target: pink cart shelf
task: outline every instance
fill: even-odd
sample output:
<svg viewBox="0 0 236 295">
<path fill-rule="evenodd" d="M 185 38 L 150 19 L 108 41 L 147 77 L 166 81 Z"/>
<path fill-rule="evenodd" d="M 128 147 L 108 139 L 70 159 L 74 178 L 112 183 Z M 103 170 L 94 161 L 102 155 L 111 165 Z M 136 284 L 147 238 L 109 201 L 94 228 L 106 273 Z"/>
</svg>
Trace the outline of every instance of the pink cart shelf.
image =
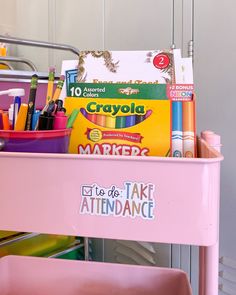
<svg viewBox="0 0 236 295">
<path fill-rule="evenodd" d="M 200 295 L 216 295 L 218 274 L 210 270 L 216 265 L 218 244 L 220 163 L 223 158 L 221 154 L 208 146 L 204 140 L 199 139 L 199 149 L 201 158 L 193 159 L 160 158 L 154 157 L 129 157 L 78 155 L 11 153 L 0 153 L 1 172 L 0 179 L 1 196 L 0 217 L 0 230 L 7 230 L 76 235 L 88 237 L 108 238 L 197 245 L 202 246 L 200 256 Z M 69 294 L 130 294 L 191 295 L 191 290 L 186 276 L 181 270 L 118 265 L 89 262 L 60 261 L 48 259 L 13 257 L 0 258 L 0 294 Z M 115 188 L 121 196 L 135 185 L 144 189 L 143 209 L 139 210 L 140 216 L 114 215 L 99 210 L 95 212 L 85 199 L 91 199 L 97 187 L 111 192 Z M 145 185 L 150 189 L 144 190 Z M 111 194 L 111 198 L 117 197 Z"/>
</svg>

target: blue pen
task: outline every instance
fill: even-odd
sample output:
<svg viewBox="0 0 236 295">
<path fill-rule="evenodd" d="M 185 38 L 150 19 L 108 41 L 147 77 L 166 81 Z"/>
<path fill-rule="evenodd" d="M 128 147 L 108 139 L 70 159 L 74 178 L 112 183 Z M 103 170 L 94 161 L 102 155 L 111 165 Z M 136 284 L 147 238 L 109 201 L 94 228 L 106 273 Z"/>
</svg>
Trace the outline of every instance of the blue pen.
<svg viewBox="0 0 236 295">
<path fill-rule="evenodd" d="M 14 129 L 16 121 L 17 121 L 17 118 L 21 103 L 21 98 L 19 96 L 15 96 L 14 100 L 13 113 L 13 129 Z"/>
<path fill-rule="evenodd" d="M 41 111 L 37 110 L 35 111 L 34 112 L 32 118 L 32 123 L 31 130 L 37 130 L 38 126 L 38 123 L 39 117 L 41 113 Z"/>
<path fill-rule="evenodd" d="M 182 102 L 180 101 L 173 101 L 172 104 L 172 138 L 171 153 L 172 157 L 182 157 L 183 155 L 183 128 L 182 109 Z"/>
</svg>

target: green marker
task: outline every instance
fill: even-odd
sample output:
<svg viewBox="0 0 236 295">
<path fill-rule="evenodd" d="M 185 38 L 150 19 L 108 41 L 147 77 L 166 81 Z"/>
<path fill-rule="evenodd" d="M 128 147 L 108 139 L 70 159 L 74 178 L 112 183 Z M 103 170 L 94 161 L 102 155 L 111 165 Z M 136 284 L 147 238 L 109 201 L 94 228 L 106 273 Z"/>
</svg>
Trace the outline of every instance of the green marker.
<svg viewBox="0 0 236 295">
<path fill-rule="evenodd" d="M 126 126 L 126 117 L 124 116 L 119 116 L 117 117 L 116 118 L 116 124 L 115 128 L 118 129 L 127 127 Z"/>
<path fill-rule="evenodd" d="M 67 124 L 66 128 L 72 128 L 74 123 L 76 119 L 78 114 L 79 114 L 79 109 L 74 109 L 69 118 Z"/>
</svg>

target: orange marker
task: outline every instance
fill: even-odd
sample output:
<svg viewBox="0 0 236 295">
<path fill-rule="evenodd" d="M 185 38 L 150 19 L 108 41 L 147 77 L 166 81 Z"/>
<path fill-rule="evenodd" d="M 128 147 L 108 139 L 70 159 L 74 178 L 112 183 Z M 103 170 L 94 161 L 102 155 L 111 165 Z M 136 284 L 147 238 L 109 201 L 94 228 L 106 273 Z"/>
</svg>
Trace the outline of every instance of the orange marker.
<svg viewBox="0 0 236 295">
<path fill-rule="evenodd" d="M 3 128 L 5 130 L 10 130 L 10 124 L 9 120 L 8 115 L 7 113 L 2 113 Z"/>
<path fill-rule="evenodd" d="M 195 157 L 195 118 L 194 105 L 194 101 L 186 101 L 188 102 L 183 102 L 183 149 L 184 157 Z"/>
<path fill-rule="evenodd" d="M 28 105 L 26 104 L 21 104 L 17 118 L 17 119 L 14 130 L 19 131 L 23 131 L 25 130 L 26 118 L 27 120 Z"/>
<path fill-rule="evenodd" d="M 97 115 L 97 123 L 96 121 L 97 125 L 104 127 L 106 126 L 106 116 L 104 115 Z"/>
</svg>

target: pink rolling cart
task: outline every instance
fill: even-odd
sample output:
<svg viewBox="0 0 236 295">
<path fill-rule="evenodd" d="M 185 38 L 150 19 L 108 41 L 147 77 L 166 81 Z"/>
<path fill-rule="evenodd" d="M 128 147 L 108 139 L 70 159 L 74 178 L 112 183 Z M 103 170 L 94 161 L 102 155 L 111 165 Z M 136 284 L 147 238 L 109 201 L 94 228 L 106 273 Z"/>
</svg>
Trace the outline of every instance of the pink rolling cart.
<svg viewBox="0 0 236 295">
<path fill-rule="evenodd" d="M 131 157 L 82 155 L 62 154 L 0 153 L 1 172 L 0 179 L 1 198 L 0 215 L 0 229 L 5 230 L 24 231 L 90 237 L 134 240 L 195 245 L 200 245 L 200 264 L 199 295 L 216 295 L 218 288 L 218 249 L 220 166 L 223 157 L 217 150 L 212 148 L 202 139 L 198 139 L 199 158 L 193 159 L 183 158 Z M 37 294 L 43 295 L 48 294 L 70 295 L 79 294 L 118 294 L 192 295 L 191 290 L 186 274 L 180 270 L 154 267 L 133 266 L 85 261 L 73 261 L 27 257 L 10 256 L 0 259 L 0 294 L 28 295 Z M 127 209 L 123 215 L 118 210 L 113 214 L 103 211 L 105 205 L 93 206 L 91 201 L 94 194 L 98 197 L 104 195 L 101 189 L 107 192 L 111 199 L 122 197 L 130 201 L 129 190 L 135 186 L 141 188 L 139 198 L 143 197 L 140 210 L 136 210 L 135 214 Z"/>
</svg>

